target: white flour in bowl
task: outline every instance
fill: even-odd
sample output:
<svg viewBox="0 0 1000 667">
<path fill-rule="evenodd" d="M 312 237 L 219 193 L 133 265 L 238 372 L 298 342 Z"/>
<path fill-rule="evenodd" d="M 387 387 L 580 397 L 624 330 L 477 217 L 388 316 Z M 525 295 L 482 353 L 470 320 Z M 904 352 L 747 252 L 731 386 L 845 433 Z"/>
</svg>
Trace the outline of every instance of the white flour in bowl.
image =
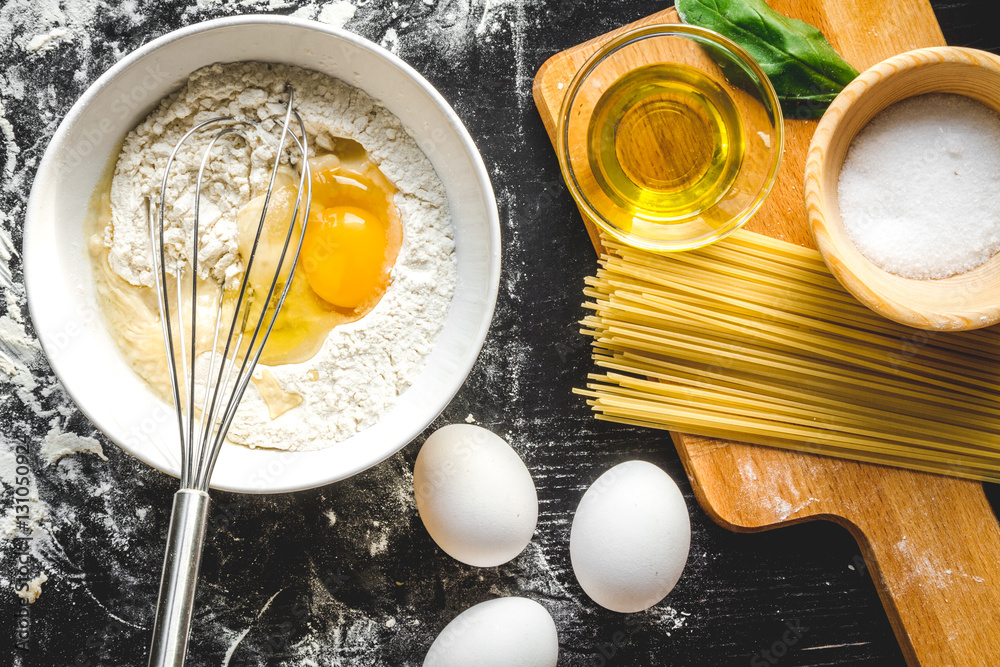
<svg viewBox="0 0 1000 667">
<path fill-rule="evenodd" d="M 422 368 L 443 325 L 454 290 L 456 267 L 452 227 L 443 186 L 429 161 L 396 117 L 360 90 L 316 72 L 288 66 L 252 63 L 209 66 L 193 74 L 183 89 L 169 97 L 126 137 L 105 204 L 104 226 L 90 243 L 98 264 L 96 274 L 110 327 L 130 365 L 152 385 L 164 382 L 160 326 L 157 320 L 144 197 L 157 195 L 165 161 L 183 134 L 199 122 L 222 114 L 257 120 L 284 114 L 287 83 L 295 89 L 295 107 L 305 122 L 312 153 L 330 152 L 337 137 L 358 141 L 398 191 L 394 198 L 403 228 L 403 242 L 386 292 L 376 307 L 360 320 L 334 328 L 318 353 L 308 362 L 267 367 L 282 390 L 302 396 L 302 403 L 272 420 L 262 397 L 253 386 L 249 387 L 229 432 L 229 439 L 243 445 L 291 450 L 318 449 L 345 439 L 378 421 Z M 235 214 L 245 200 L 265 190 L 273 148 L 253 143 L 216 164 L 227 166 L 210 174 L 202 190 L 202 234 L 199 256 L 200 274 L 231 285 L 242 275 L 243 265 L 238 253 Z M 165 211 L 167 227 L 176 226 L 193 201 L 194 171 L 202 151 L 193 149 L 181 153 L 171 173 L 189 175 L 171 179 Z M 173 239 L 182 244 L 183 235 L 176 230 Z"/>
</svg>

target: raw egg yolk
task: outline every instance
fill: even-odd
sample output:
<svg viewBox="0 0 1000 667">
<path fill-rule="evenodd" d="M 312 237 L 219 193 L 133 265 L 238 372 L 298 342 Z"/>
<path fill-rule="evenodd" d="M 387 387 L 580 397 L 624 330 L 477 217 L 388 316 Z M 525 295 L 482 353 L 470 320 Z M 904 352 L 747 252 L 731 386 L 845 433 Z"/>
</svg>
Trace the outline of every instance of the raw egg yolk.
<svg viewBox="0 0 1000 667">
<path fill-rule="evenodd" d="M 308 284 L 323 300 L 337 307 L 353 310 L 384 293 L 387 280 L 386 261 L 387 239 L 385 224 L 371 212 L 355 206 L 331 206 L 312 213 L 303 240 L 301 261 Z M 314 206 L 320 202 L 315 197 Z"/>
<path fill-rule="evenodd" d="M 394 187 L 368 159 L 361 145 L 342 139 L 337 145 L 337 154 L 310 158 L 311 186 L 311 206 L 302 245 L 286 298 L 259 361 L 266 365 L 300 363 L 309 359 L 319 350 L 333 327 L 360 319 L 377 305 L 389 285 L 390 273 L 402 244 L 402 229 L 398 211 L 393 203 Z M 277 185 L 272 197 L 251 275 L 254 291 L 265 293 L 277 270 L 278 256 L 288 229 L 297 192 L 297 183 L 290 176 Z M 245 258 L 248 254 L 259 222 L 263 197 L 259 197 L 240 219 L 240 250 Z M 267 307 L 273 308 L 288 276 L 282 271 L 276 293 Z M 299 233 L 300 227 L 296 224 L 292 235 Z"/>
</svg>

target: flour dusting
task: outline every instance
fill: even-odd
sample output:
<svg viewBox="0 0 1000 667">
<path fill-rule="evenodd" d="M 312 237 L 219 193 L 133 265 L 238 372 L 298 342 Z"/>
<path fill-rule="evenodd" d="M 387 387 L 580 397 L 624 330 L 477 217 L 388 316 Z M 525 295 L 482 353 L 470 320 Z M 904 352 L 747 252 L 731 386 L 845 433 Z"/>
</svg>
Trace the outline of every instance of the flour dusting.
<svg viewBox="0 0 1000 667">
<path fill-rule="evenodd" d="M 2 98 L 0 98 L 0 131 L 4 144 L 4 167 L 3 174 L 6 179 L 10 179 L 14 176 L 17 165 L 17 159 L 20 153 L 20 149 L 15 139 L 13 127 L 10 122 L 6 117 L 5 110 Z M 7 215 L 0 210 L 0 221 L 4 220 Z M 8 255 L 6 259 L 9 260 L 9 248 L 4 253 Z"/>
<path fill-rule="evenodd" d="M 48 581 L 48 575 L 43 572 L 30 581 L 22 588 L 16 591 L 18 597 L 26 601 L 30 604 L 34 603 L 42 595 L 42 585 Z"/>
<path fill-rule="evenodd" d="M 57 27 L 48 32 L 37 35 L 30 40 L 26 46 L 26 51 L 37 53 L 43 53 L 54 49 L 62 43 L 72 40 L 72 33 L 67 27 Z"/>
<path fill-rule="evenodd" d="M 343 28 L 347 23 L 353 19 L 356 13 L 357 9 L 352 3 L 345 0 L 336 0 L 332 2 L 325 3 L 320 9 L 317 18 L 321 22 L 326 23 L 338 28 Z"/>
<path fill-rule="evenodd" d="M 42 442 L 41 453 L 49 465 L 54 464 L 62 458 L 80 453 L 91 453 L 104 461 L 108 460 L 104 453 L 101 443 L 92 437 L 79 435 L 75 433 L 61 430 L 58 420 L 54 419 L 51 423 L 51 427 Z"/>
</svg>

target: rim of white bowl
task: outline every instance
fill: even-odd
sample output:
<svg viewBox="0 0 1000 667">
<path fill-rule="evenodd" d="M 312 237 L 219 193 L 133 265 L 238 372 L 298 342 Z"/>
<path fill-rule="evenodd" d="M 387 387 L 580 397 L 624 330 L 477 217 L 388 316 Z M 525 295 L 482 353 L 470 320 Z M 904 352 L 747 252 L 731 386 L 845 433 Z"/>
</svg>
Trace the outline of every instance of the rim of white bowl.
<svg viewBox="0 0 1000 667">
<path fill-rule="evenodd" d="M 479 150 L 464 124 L 444 97 L 416 70 L 396 55 L 369 40 L 342 29 L 313 21 L 280 15 L 250 14 L 204 21 L 169 32 L 141 46 L 118 61 L 91 84 L 72 106 L 53 134 L 40 161 L 27 202 L 22 242 L 22 266 L 28 310 L 33 323 L 46 319 L 39 316 L 38 304 L 31 298 L 32 271 L 28 260 L 42 240 L 32 235 L 30 222 L 38 205 L 37 184 L 49 178 L 58 156 L 51 149 L 62 143 L 65 135 L 95 97 L 123 72 L 147 56 L 172 42 L 202 32 L 249 24 L 275 24 L 288 25 L 330 34 L 387 61 L 405 74 L 425 92 L 444 115 L 464 146 L 474 167 L 477 178 L 485 186 L 482 192 L 486 205 L 491 247 L 490 291 L 487 311 L 489 315 L 479 323 L 472 346 L 460 365 L 461 380 L 426 413 L 432 417 L 423 424 L 413 423 L 405 432 L 405 438 L 395 450 L 382 452 L 372 460 L 357 464 L 325 479 L 310 480 L 305 484 L 288 484 L 265 489 L 211 484 L 212 489 L 252 494 L 292 492 L 322 486 L 351 477 L 384 461 L 405 447 L 444 411 L 464 384 L 479 356 L 491 325 L 499 289 L 501 269 L 501 240 L 499 214 L 491 180 Z M 40 336 L 39 343 L 53 372 L 60 380 L 67 395 L 92 424 L 120 449 L 146 464 L 174 477 L 178 476 L 176 472 L 162 469 L 133 448 L 129 448 L 113 439 L 78 398 L 76 391 L 64 382 L 58 365 Z"/>
</svg>

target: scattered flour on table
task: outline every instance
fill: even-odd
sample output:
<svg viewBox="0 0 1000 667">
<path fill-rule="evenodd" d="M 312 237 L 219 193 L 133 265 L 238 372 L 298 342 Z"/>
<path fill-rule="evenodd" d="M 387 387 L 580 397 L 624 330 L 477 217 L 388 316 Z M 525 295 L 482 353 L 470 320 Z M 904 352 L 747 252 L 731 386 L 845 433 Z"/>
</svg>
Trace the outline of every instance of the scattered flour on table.
<svg viewBox="0 0 1000 667">
<path fill-rule="evenodd" d="M 52 544 L 50 532 L 51 507 L 40 496 L 34 468 L 33 448 L 30 437 L 33 419 L 50 415 L 52 410 L 42 405 L 42 397 L 52 389 L 52 381 L 39 372 L 40 345 L 25 329 L 24 287 L 15 276 L 10 263 L 19 254 L 11 233 L 23 211 L 23 204 L 16 197 L 27 190 L 29 164 L 25 160 L 4 106 L 3 99 L 17 99 L 21 88 L 15 68 L 9 68 L 0 78 L 0 155 L 3 165 L 0 194 L 9 196 L 0 212 L 0 291 L 2 295 L 0 322 L 0 393 L 0 493 L 9 499 L 0 512 L 0 587 L 33 601 L 37 596 L 46 575 L 40 575 L 33 580 L 27 578 L 50 563 L 46 556 Z M 10 6 L 0 7 L 0 44 L 10 26 L 5 20 Z"/>
<path fill-rule="evenodd" d="M 17 159 L 20 153 L 20 149 L 15 139 L 13 126 L 7 118 L 2 98 L 0 98 L 0 135 L 2 135 L 4 150 L 4 171 L 3 175 L 5 179 L 12 179 L 14 175 L 17 165 Z M 5 220 L 6 214 L 0 211 L 0 223 Z M 7 256 L 3 261 L 10 261 L 9 250 L 6 251 Z M 9 242 L 9 234 L 7 237 Z"/>
<path fill-rule="evenodd" d="M 399 37 L 395 28 L 389 27 L 386 31 L 382 39 L 379 43 L 382 47 L 391 52 L 398 55 L 398 47 Z"/>
<path fill-rule="evenodd" d="M 343 28 L 350 20 L 354 18 L 357 8 L 351 3 L 344 0 L 335 0 L 337 1 L 325 3 L 320 9 L 317 18 L 321 22 L 326 23 L 338 28 Z"/>
<path fill-rule="evenodd" d="M 99 441 L 89 436 L 81 436 L 75 433 L 62 431 L 58 424 L 53 422 L 50 430 L 42 441 L 41 454 L 50 465 L 65 457 L 81 453 L 92 453 L 104 461 L 108 460 Z"/>
<path fill-rule="evenodd" d="M 838 198 L 845 231 L 864 256 L 885 270 L 907 278 L 926 279 L 943 278 L 971 270 L 987 261 L 1000 250 L 1000 119 L 1000 115 L 981 103 L 959 95 L 932 94 L 914 97 L 890 106 L 871 120 L 852 141 L 840 174 Z"/>
<path fill-rule="evenodd" d="M 12 386 L 14 394 L 37 414 L 44 413 L 35 391 L 38 387 L 38 382 L 32 372 L 31 367 L 40 355 L 41 349 L 37 340 L 28 335 L 20 318 L 9 314 L 5 314 L 0 317 L 0 377 Z M 0 396 L 0 406 L 5 400 L 10 400 L 13 396 Z M 10 294 L 16 290 L 5 290 L 10 304 Z M 7 264 L 3 261 L 0 265 L 0 274 Z"/>
<path fill-rule="evenodd" d="M 295 17 L 316 20 L 341 29 L 355 17 L 358 7 L 347 0 L 335 0 L 331 2 L 321 3 L 311 2 L 297 8 L 291 15 Z"/>
<path fill-rule="evenodd" d="M 296 108 L 303 117 L 311 145 L 328 152 L 338 136 L 359 142 L 398 191 L 395 196 L 405 237 L 388 288 L 378 305 L 360 321 L 334 328 L 318 354 L 306 363 L 270 367 L 281 388 L 303 396 L 303 404 L 270 421 L 267 408 L 255 389 L 247 392 L 228 435 L 239 444 L 288 450 L 317 449 L 345 439 L 371 425 L 387 412 L 423 367 L 447 315 L 456 279 L 453 233 L 444 188 L 432 166 L 398 119 L 363 92 L 319 73 L 293 67 L 255 63 L 212 65 L 193 74 L 184 89 L 166 99 L 126 137 L 111 187 L 111 222 L 103 234 L 111 270 L 134 286 L 152 286 L 152 255 L 146 230 L 145 197 L 156 195 L 166 159 L 183 133 L 200 121 L 222 114 L 266 120 L 284 114 L 286 82 L 296 90 Z M 231 284 L 240 278 L 243 268 L 238 249 L 235 216 L 241 204 L 265 189 L 274 152 L 269 144 L 253 140 L 235 147 L 236 155 L 208 175 L 202 200 L 203 216 L 198 266 L 203 276 Z M 168 242 L 181 253 L 190 240 L 181 223 L 193 202 L 194 178 L 200 151 L 194 142 L 178 153 L 165 209 Z"/>
<path fill-rule="evenodd" d="M 276 597 L 286 589 L 281 588 L 267 600 L 250 625 L 236 636 L 227 650 L 222 663 L 222 667 L 228 667 L 233 656 L 240 644 L 252 628 L 254 623 L 259 620 L 266 612 Z"/>
<path fill-rule="evenodd" d="M 48 581 L 48 575 L 44 572 L 28 582 L 24 587 L 16 592 L 19 597 L 31 604 L 35 602 L 42 594 L 42 585 Z"/>
<path fill-rule="evenodd" d="M 30 61 L 64 45 L 71 44 L 82 52 L 89 51 L 93 47 L 92 28 L 96 18 L 101 11 L 114 11 L 123 21 L 121 28 L 137 25 L 147 18 L 134 12 L 134 2 L 111 3 L 104 0 L 10 0 L 0 5 L 0 43 L 8 43 L 28 53 Z M 84 59 L 73 72 L 74 81 L 87 81 L 90 76 L 90 59 Z M 102 42 L 108 38 L 103 37 L 96 42 Z"/>
<path fill-rule="evenodd" d="M 672 630 L 677 630 L 683 628 L 687 620 L 692 614 L 680 611 L 670 606 L 661 604 L 655 606 L 648 612 L 655 620 L 658 625 L 666 629 L 666 635 L 670 636 Z"/>
<path fill-rule="evenodd" d="M 68 41 L 72 41 L 72 33 L 67 27 L 57 27 L 48 32 L 40 34 L 35 36 L 27 43 L 26 48 L 29 52 L 42 53 L 52 50 L 61 44 Z"/>
</svg>

